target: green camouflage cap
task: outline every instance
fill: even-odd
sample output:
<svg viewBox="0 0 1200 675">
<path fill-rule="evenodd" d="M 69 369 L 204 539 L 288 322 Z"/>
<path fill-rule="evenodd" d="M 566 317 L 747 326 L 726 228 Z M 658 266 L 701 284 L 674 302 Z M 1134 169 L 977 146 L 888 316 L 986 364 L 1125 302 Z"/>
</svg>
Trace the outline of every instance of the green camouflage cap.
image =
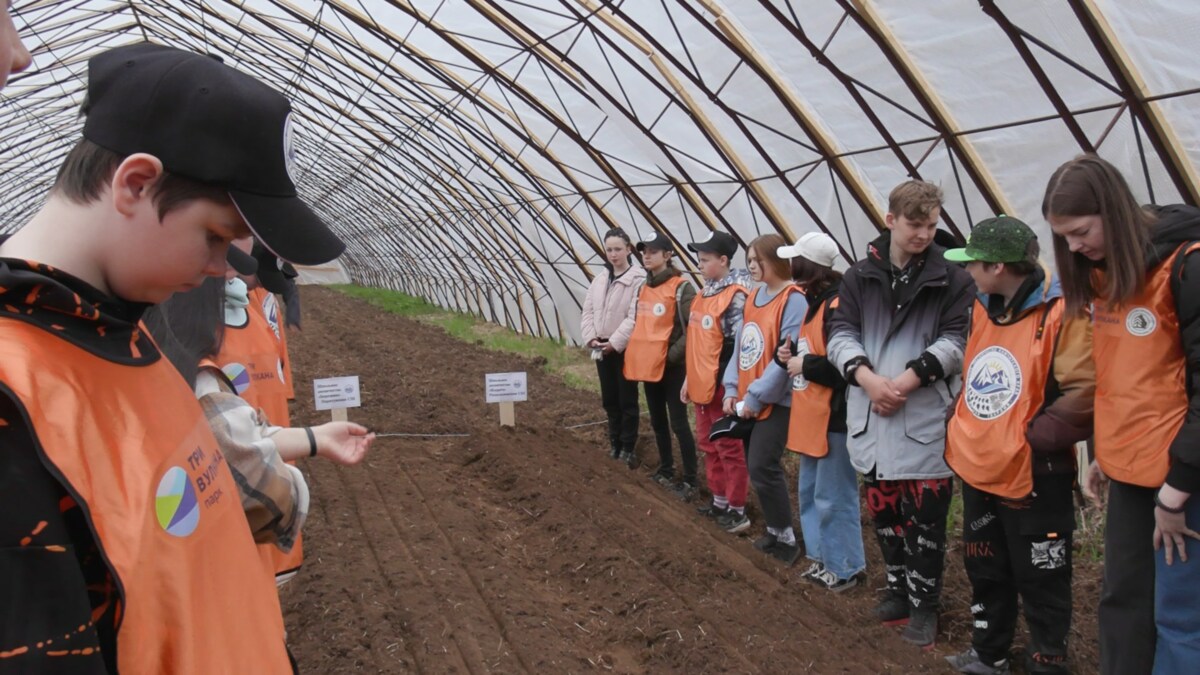
<svg viewBox="0 0 1200 675">
<path fill-rule="evenodd" d="M 975 261 L 993 263 L 1011 263 L 1025 261 L 1029 242 L 1036 239 L 1036 234 L 1023 222 L 1018 219 L 1001 214 L 1001 215 L 981 221 L 972 228 L 966 247 L 946 250 L 944 255 L 947 260 L 962 263 Z"/>
</svg>

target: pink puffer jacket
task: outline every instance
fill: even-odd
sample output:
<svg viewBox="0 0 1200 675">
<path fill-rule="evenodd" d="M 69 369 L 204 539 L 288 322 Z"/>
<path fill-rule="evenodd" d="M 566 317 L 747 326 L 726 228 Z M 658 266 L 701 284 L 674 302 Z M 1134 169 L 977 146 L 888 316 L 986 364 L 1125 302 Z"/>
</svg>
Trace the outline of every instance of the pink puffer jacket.
<svg viewBox="0 0 1200 675">
<path fill-rule="evenodd" d="M 608 338 L 613 348 L 619 352 L 624 352 L 634 326 L 637 292 L 647 276 L 644 268 L 634 265 L 610 284 L 610 271 L 606 268 L 596 275 L 585 297 L 581 320 L 581 337 L 585 345 L 594 338 Z"/>
</svg>

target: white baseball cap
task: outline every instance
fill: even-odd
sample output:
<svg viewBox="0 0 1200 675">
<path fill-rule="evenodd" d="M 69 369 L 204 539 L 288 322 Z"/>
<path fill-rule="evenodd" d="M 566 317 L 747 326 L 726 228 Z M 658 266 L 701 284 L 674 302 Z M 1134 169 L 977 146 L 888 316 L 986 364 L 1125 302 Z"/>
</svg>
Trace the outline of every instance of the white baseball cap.
<svg viewBox="0 0 1200 675">
<path fill-rule="evenodd" d="M 786 259 L 803 257 L 819 265 L 832 268 L 839 255 L 839 247 L 833 238 L 823 233 L 811 232 L 802 235 L 794 245 L 778 247 L 776 254 L 781 258 Z"/>
</svg>

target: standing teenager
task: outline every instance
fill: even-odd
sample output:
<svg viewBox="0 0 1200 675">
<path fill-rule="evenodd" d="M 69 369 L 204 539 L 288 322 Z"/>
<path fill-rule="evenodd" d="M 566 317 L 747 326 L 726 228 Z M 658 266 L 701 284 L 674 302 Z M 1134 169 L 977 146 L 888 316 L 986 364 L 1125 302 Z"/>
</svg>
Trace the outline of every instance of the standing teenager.
<svg viewBox="0 0 1200 675">
<path fill-rule="evenodd" d="M 807 307 L 804 295 L 792 284 L 789 265 L 776 252 L 786 243 L 780 235 L 770 234 L 757 237 L 749 246 L 748 261 L 752 278 L 761 284 L 750 294 L 743 311 L 743 324 L 737 338 L 737 346 L 724 375 L 725 395 L 723 406 L 725 414 L 757 419 L 748 441 L 748 471 L 766 521 L 766 534 L 754 543 L 756 548 L 790 566 L 799 557 L 800 549 L 793 527 L 788 486 L 781 463 L 787 440 L 792 393 L 791 380 L 785 369 L 775 362 L 775 351 L 781 337 L 797 338 Z M 731 512 L 719 521 L 729 532 L 743 531 L 750 524 L 747 515 Z"/>
<path fill-rule="evenodd" d="M 1200 488 L 1200 352 L 1200 256 L 1195 255 L 1200 237 L 1200 210 L 1188 206 L 1140 207 L 1123 176 L 1108 161 L 1086 154 L 1060 166 L 1048 181 L 1042 208 L 1054 234 L 1055 255 L 1069 312 L 1080 312 L 1090 304 L 1093 312 L 1093 355 L 1096 371 L 1095 422 L 1095 460 L 1087 472 L 1087 490 L 1098 497 L 1108 481 L 1104 573 L 1099 611 L 1101 672 L 1106 674 L 1191 673 L 1200 661 L 1200 545 L 1195 530 L 1200 524 L 1200 500 L 1193 496 Z"/>
<path fill-rule="evenodd" d="M 687 376 L 680 393 L 681 401 L 695 403 L 697 441 L 705 456 L 706 479 L 713 501 L 699 509 L 700 514 L 717 520 L 731 511 L 743 515 L 749 482 L 744 445 L 740 440 L 729 438 L 709 439 L 713 424 L 723 416 L 723 390 L 721 380 L 734 352 L 737 332 L 741 326 L 744 306 L 751 280 L 747 269 L 731 270 L 731 264 L 738 247 L 733 237 L 725 232 L 714 232 L 703 241 L 688 244 L 689 250 L 697 253 L 699 270 L 704 279 L 704 286 L 700 295 L 692 301 L 688 327 L 688 346 L 686 354 Z M 747 528 L 748 520 L 739 519 Z"/>
<path fill-rule="evenodd" d="M 1003 215 L 975 224 L 965 247 L 946 251 L 945 259 L 965 265 L 978 288 L 964 360 L 964 384 L 947 431 L 946 461 L 962 481 L 964 565 L 972 587 L 971 610 L 974 621 L 971 650 L 946 659 L 961 672 L 976 675 L 1005 675 L 1010 672 L 1009 654 L 1018 620 L 1018 595 L 1023 606 L 1030 633 L 1025 672 L 1041 674 L 1067 673 L 1067 641 L 1071 622 L 1072 536 L 1074 525 L 1075 443 L 1091 438 L 1094 373 L 1091 358 L 1091 331 L 1087 316 L 1066 314 L 1059 281 L 1040 263 L 1037 236 L 1021 220 Z"/>
<path fill-rule="evenodd" d="M 596 363 L 601 390 L 602 403 L 607 415 L 611 457 L 621 461 L 633 468 L 637 463 L 636 448 L 640 413 L 637 384 L 624 377 L 625 350 L 634 327 L 637 293 L 646 276 L 646 270 L 633 264 L 634 252 L 631 240 L 623 230 L 616 228 L 607 232 L 603 240 L 606 264 L 593 280 L 584 299 L 581 320 L 581 337 Z"/>
<path fill-rule="evenodd" d="M 289 672 L 278 594 L 259 560 L 239 499 L 236 483 L 192 392 L 139 325 L 145 307 L 225 273 L 229 242 L 255 233 L 282 256 L 314 265 L 335 258 L 345 247 L 297 196 L 289 101 L 274 89 L 205 55 L 142 42 L 104 52 L 90 59 L 82 139 L 68 154 L 44 205 L 30 222 L 0 245 L 0 483 L 0 633 L 6 640 L 3 666 L 21 672 Z"/>
<path fill-rule="evenodd" d="M 942 247 L 933 244 L 943 197 L 937 185 L 909 180 L 891 191 L 886 217 L 887 231 L 868 245 L 866 258 L 853 266 L 844 276 L 827 352 L 849 383 L 847 402 L 848 449 L 855 468 L 864 475 L 867 502 L 886 569 L 887 588 L 876 609 L 876 618 L 886 625 L 905 625 L 902 640 L 926 648 L 935 642 L 945 553 L 946 523 L 952 495 L 951 471 L 943 460 L 946 410 L 957 394 L 969 310 L 975 291 L 968 272 L 944 260 Z"/>
<path fill-rule="evenodd" d="M 792 397 L 787 448 L 800 454 L 798 485 L 798 507 L 806 555 L 812 562 L 803 577 L 836 594 L 857 586 L 866 563 L 862 538 L 857 477 L 846 448 L 846 383 L 840 371 L 828 359 L 826 348 L 831 320 L 837 307 L 842 274 L 833 268 L 840 253 L 835 240 L 823 233 L 808 233 L 800 237 L 795 245 L 779 248 L 779 257 L 791 260 L 792 280 L 805 291 L 808 307 L 798 340 L 787 339 L 777 355 L 792 379 Z"/>
<path fill-rule="evenodd" d="M 626 380 L 643 383 L 651 422 L 659 452 L 660 464 L 652 478 L 685 501 L 690 501 L 695 493 L 697 465 L 695 443 L 691 431 L 686 406 L 677 396 L 686 378 L 687 320 L 696 291 L 672 262 L 673 251 L 669 238 L 658 232 L 654 238 L 637 244 L 647 276 L 637 296 L 634 327 L 626 349 L 623 372 Z M 671 439 L 672 430 L 679 442 L 682 465 L 682 472 L 677 485 Z"/>
</svg>

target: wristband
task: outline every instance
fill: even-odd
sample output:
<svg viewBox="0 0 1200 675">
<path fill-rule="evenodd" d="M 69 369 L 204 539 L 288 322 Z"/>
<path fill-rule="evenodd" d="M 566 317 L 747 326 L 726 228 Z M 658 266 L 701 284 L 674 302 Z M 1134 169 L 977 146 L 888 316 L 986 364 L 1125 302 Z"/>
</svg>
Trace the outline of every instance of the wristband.
<svg viewBox="0 0 1200 675">
<path fill-rule="evenodd" d="M 1154 503 L 1156 507 L 1170 514 L 1182 514 L 1186 509 L 1186 504 L 1178 508 L 1172 508 L 1165 505 L 1161 500 L 1157 492 L 1154 494 Z"/>
<path fill-rule="evenodd" d="M 318 448 L 314 433 L 310 427 L 305 427 L 304 430 L 306 433 L 309 441 L 310 449 L 309 457 L 315 457 L 317 454 Z"/>
</svg>

